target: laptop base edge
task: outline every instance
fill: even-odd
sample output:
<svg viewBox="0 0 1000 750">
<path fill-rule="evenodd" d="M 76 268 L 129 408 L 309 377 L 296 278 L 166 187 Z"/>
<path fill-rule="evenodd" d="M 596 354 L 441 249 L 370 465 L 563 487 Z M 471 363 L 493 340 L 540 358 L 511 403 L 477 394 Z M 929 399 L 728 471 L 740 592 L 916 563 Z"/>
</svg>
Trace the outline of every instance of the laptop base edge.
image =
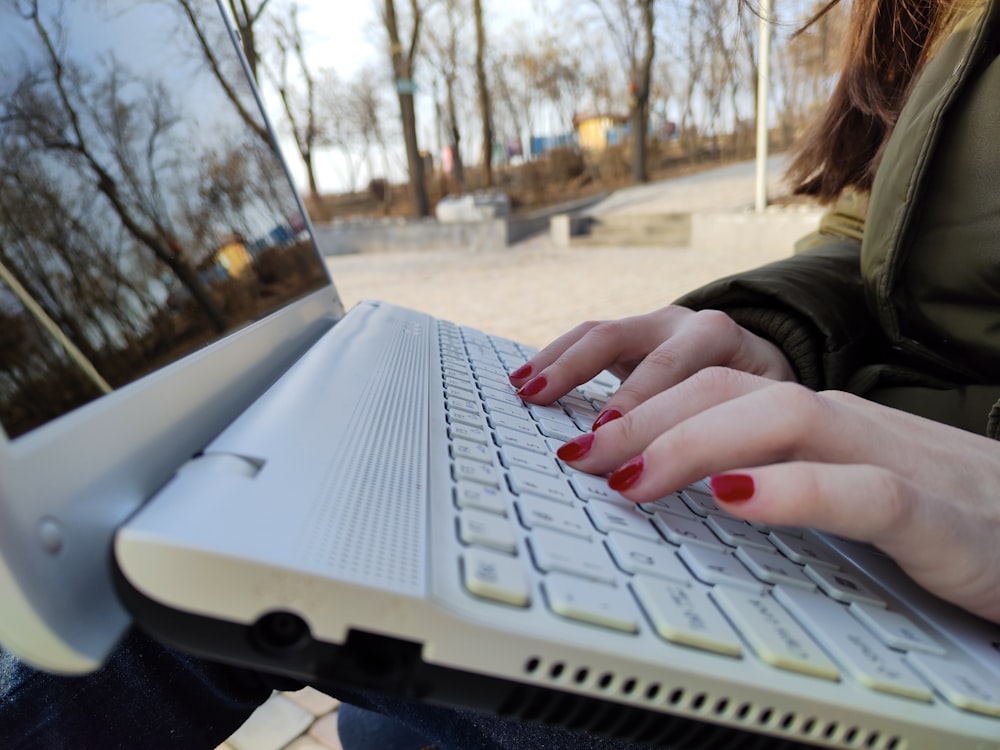
<svg viewBox="0 0 1000 750">
<path fill-rule="evenodd" d="M 341 646 L 313 639 L 304 621 L 292 613 L 272 612 L 249 626 L 180 611 L 156 602 L 133 588 L 116 567 L 114 581 L 119 596 L 144 631 L 153 638 L 194 655 L 305 683 L 347 701 L 360 690 L 392 696 L 398 699 L 494 715 L 504 719 L 536 723 L 560 729 L 675 750 L 702 750 L 707 747 L 731 750 L 799 750 L 815 746 L 684 717 L 647 710 L 493 676 L 480 675 L 423 661 L 422 644 L 353 629 Z"/>
</svg>

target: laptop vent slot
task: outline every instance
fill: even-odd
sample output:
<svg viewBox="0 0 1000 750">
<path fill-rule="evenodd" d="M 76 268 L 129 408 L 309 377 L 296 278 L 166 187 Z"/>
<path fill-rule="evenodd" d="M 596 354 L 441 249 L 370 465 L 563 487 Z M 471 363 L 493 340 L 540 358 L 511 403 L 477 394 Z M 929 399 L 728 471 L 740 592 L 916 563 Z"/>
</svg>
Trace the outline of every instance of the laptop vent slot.
<svg viewBox="0 0 1000 750">
<path fill-rule="evenodd" d="M 672 748 L 729 748 L 743 750 L 760 746 L 768 749 L 800 747 L 801 741 L 829 743 L 865 750 L 905 750 L 907 744 L 902 738 L 834 721 L 827 721 L 748 702 L 737 702 L 725 697 L 711 696 L 705 693 L 576 665 L 534 657 L 525 662 L 524 673 L 536 680 L 548 682 L 559 688 L 574 687 L 596 689 L 614 698 L 703 715 L 708 722 L 714 719 L 737 723 L 752 731 L 776 732 L 789 738 L 787 743 L 764 735 L 737 733 L 739 738 L 731 736 L 734 730 L 688 718 L 643 712 L 643 729 L 639 730 L 636 716 L 626 719 L 615 712 L 628 713 L 620 707 L 565 693 L 553 693 L 543 688 L 525 688 L 516 696 L 511 696 L 504 711 L 523 719 L 543 721 L 568 728 L 649 743 L 667 742 Z M 604 716 L 605 706 L 611 705 L 614 716 Z M 661 730 L 668 733 L 657 739 Z"/>
</svg>

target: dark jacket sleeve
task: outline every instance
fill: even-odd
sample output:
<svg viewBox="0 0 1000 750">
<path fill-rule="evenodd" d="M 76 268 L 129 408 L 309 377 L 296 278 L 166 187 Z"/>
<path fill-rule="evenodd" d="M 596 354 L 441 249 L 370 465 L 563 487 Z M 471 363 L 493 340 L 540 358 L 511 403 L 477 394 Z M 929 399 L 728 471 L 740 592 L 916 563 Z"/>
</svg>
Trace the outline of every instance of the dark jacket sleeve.
<svg viewBox="0 0 1000 750">
<path fill-rule="evenodd" d="M 724 311 L 742 326 L 778 345 L 787 356 L 802 383 L 815 389 L 844 388 L 848 379 L 864 362 L 870 361 L 881 340 L 878 327 L 867 309 L 859 268 L 860 240 L 851 237 L 820 233 L 810 236 L 805 248 L 793 256 L 749 272 L 724 278 L 683 296 L 676 303 L 694 309 L 715 309 Z"/>
</svg>

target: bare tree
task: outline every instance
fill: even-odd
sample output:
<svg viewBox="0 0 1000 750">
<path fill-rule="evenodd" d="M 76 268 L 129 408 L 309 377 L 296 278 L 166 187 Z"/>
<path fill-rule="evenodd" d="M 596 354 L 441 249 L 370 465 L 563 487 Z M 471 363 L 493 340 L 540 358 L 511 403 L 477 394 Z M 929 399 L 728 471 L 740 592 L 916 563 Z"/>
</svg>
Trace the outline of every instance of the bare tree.
<svg viewBox="0 0 1000 750">
<path fill-rule="evenodd" d="M 277 62 L 277 71 L 262 63 L 266 76 L 271 82 L 280 97 L 296 148 L 306 171 L 309 196 L 315 206 L 320 199 L 315 166 L 316 147 L 322 143 L 322 132 L 317 120 L 316 91 L 316 76 L 310 69 L 305 56 L 305 44 L 299 17 L 300 7 L 294 2 L 290 5 L 287 18 L 276 21 L 275 41 Z"/>
<path fill-rule="evenodd" d="M 637 183 L 648 181 L 647 152 L 647 136 L 653 63 L 655 56 L 655 0 L 589 0 L 600 16 L 614 44 L 627 76 L 630 99 L 630 116 L 632 140 L 632 180 Z"/>
<path fill-rule="evenodd" d="M 428 60 L 439 75 L 444 85 L 444 128 L 453 159 L 453 173 L 460 190 L 464 188 L 465 179 L 461 145 L 462 135 L 457 99 L 460 95 L 460 71 L 467 67 L 461 55 L 463 47 L 462 42 L 468 31 L 460 0 L 444 0 L 439 7 L 442 16 L 436 24 L 430 24 L 427 36 Z"/>
<path fill-rule="evenodd" d="M 475 66 L 479 111 L 482 129 L 482 152 L 481 162 L 485 186 L 490 187 L 493 183 L 492 163 L 493 139 L 492 110 L 490 92 L 486 71 L 486 39 L 482 0 L 473 0 L 473 10 L 476 33 L 476 47 Z"/>
<path fill-rule="evenodd" d="M 214 24 L 206 22 L 205 14 L 218 14 L 218 8 L 213 0 L 170 0 L 171 7 L 176 7 L 193 33 L 198 48 L 208 64 L 215 78 L 242 119 L 257 136 L 270 147 L 274 147 L 270 134 L 259 115 L 255 104 L 242 95 L 233 81 L 242 75 L 241 71 L 227 69 L 222 57 L 217 52 L 218 45 L 228 45 L 230 40 L 210 37 L 208 31 Z M 228 0 L 240 34 L 241 44 L 254 78 L 258 77 L 258 68 L 261 57 L 257 44 L 256 29 L 270 0 L 261 0 L 255 9 L 244 0 Z"/>
<path fill-rule="evenodd" d="M 537 30 L 516 24 L 506 35 L 506 49 L 498 51 L 493 66 L 493 83 L 497 104 L 496 114 L 505 119 L 516 138 L 527 132 L 534 134 L 542 115 L 557 115 L 561 130 L 570 130 L 573 117 L 586 93 L 585 60 L 587 55 L 581 48 L 571 46 L 572 41 L 580 42 L 584 37 L 556 33 L 547 29 Z"/>
<path fill-rule="evenodd" d="M 414 74 L 420 44 L 423 20 L 427 7 L 418 0 L 409 0 L 409 33 L 404 47 L 395 0 L 385 0 L 380 16 L 388 37 L 388 49 L 398 97 L 403 135 L 406 151 L 413 211 L 419 217 L 430 215 L 430 206 L 425 181 L 423 160 L 419 148 L 414 97 L 416 88 Z"/>
<path fill-rule="evenodd" d="M 257 27 L 263 16 L 271 0 L 260 0 L 255 4 L 246 0 L 226 0 L 232 16 L 251 72 L 255 80 L 259 80 L 258 69 L 261 55 L 257 42 Z"/>
<path fill-rule="evenodd" d="M 827 12 L 806 30 L 801 33 L 795 33 L 783 44 L 776 44 L 772 74 L 777 100 L 777 114 L 785 142 L 791 142 L 798 128 L 814 116 L 827 101 L 835 83 L 840 61 L 841 41 L 846 33 L 848 9 L 839 4 Z M 812 3 L 803 15 L 808 18 L 818 13 L 825 3 Z"/>
<path fill-rule="evenodd" d="M 382 190 L 381 195 L 384 210 L 388 211 L 392 198 L 391 192 L 388 188 L 388 180 L 392 170 L 390 162 L 386 125 L 385 108 L 389 105 L 379 94 L 379 87 L 372 83 L 380 78 L 378 71 L 362 67 L 345 90 L 345 111 L 344 120 L 354 129 L 354 137 L 350 140 L 358 142 L 362 145 L 373 188 L 377 183 Z M 376 151 L 379 157 L 380 163 L 377 168 L 373 160 Z"/>
<path fill-rule="evenodd" d="M 41 17 L 36 0 L 20 5 L 22 19 L 30 23 L 41 44 L 48 68 L 48 88 L 42 77 L 28 74 L 10 110 L 9 120 L 22 128 L 23 134 L 43 150 L 63 154 L 88 174 L 98 192 L 102 194 L 128 234 L 168 266 L 187 289 L 216 329 L 221 332 L 227 329 L 226 318 L 186 257 L 176 235 L 159 209 L 155 182 L 149 184 L 148 190 L 138 190 L 129 174 L 118 169 L 124 164 L 151 163 L 158 149 L 157 145 L 172 123 L 163 106 L 164 91 L 156 89 L 149 90 L 143 103 L 148 109 L 144 113 L 136 101 L 123 101 L 117 95 L 117 71 L 113 61 L 108 79 L 95 87 L 88 84 L 69 62 L 62 58 L 55 40 Z M 110 154 L 102 154 L 90 139 L 99 140 L 94 131 L 115 137 Z M 145 118 L 149 124 L 142 143 L 128 120 L 133 117 Z M 88 105 L 101 100 L 107 103 L 98 110 L 87 111 Z M 84 124 L 86 118 L 91 123 L 90 131 Z M 100 111 L 107 112 L 106 119 L 102 121 Z"/>
</svg>

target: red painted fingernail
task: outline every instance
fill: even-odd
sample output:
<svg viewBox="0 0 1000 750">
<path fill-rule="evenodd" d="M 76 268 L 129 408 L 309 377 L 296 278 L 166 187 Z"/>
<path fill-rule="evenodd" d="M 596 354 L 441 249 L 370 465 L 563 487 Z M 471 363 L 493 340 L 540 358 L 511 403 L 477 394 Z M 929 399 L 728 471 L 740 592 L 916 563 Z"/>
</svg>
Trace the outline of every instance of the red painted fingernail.
<svg viewBox="0 0 1000 750">
<path fill-rule="evenodd" d="M 644 468 L 644 457 L 640 454 L 624 464 L 612 473 L 608 479 L 608 486 L 612 489 L 619 492 L 624 491 L 633 486 L 639 480 Z"/>
<path fill-rule="evenodd" d="M 623 415 L 619 410 L 612 408 L 601 412 L 595 420 L 592 426 L 592 430 L 595 430 L 611 421 L 621 418 Z"/>
<path fill-rule="evenodd" d="M 543 376 L 539 376 L 529 381 L 517 391 L 518 396 L 529 397 L 535 395 L 544 389 L 547 385 L 547 379 Z"/>
<path fill-rule="evenodd" d="M 591 450 L 594 440 L 594 433 L 586 433 L 569 441 L 560 447 L 557 451 L 557 456 L 564 461 L 575 461 L 581 459 Z"/>
<path fill-rule="evenodd" d="M 709 481 L 713 494 L 720 501 L 732 503 L 745 502 L 753 496 L 755 491 L 755 485 L 752 477 L 744 474 L 726 474 L 711 477 Z"/>
<path fill-rule="evenodd" d="M 532 367 L 530 363 L 527 363 L 518 368 L 509 375 L 509 380 L 513 381 L 524 380 L 530 376 L 532 372 Z"/>
</svg>

